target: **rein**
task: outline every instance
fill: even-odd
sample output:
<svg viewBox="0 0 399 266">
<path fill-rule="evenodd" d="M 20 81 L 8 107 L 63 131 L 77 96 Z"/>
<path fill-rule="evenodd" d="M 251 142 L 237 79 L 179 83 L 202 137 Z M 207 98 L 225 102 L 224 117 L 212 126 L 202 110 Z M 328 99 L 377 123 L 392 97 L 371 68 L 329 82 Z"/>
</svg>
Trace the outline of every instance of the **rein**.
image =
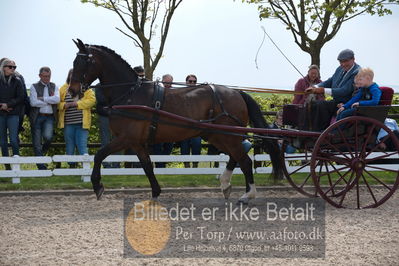
<svg viewBox="0 0 399 266">
<path fill-rule="evenodd" d="M 206 83 L 199 83 L 195 86 L 208 85 L 212 85 L 223 86 L 236 90 L 252 92 L 270 93 L 283 94 L 303 95 L 307 93 L 304 92 L 298 92 L 293 90 L 273 89 L 268 88 L 252 87 L 241 86 L 229 85 L 220 84 Z M 171 84 L 188 87 L 186 86 L 191 86 L 187 84 L 182 82 L 172 82 L 169 84 Z"/>
<path fill-rule="evenodd" d="M 137 82 L 128 82 L 126 83 L 117 83 L 102 85 L 101 84 L 89 86 L 89 88 L 105 88 L 114 87 L 131 86 L 136 85 Z M 154 81 L 141 81 L 141 84 L 148 83 L 154 83 Z"/>
<path fill-rule="evenodd" d="M 306 93 L 304 92 L 299 92 L 291 90 L 274 89 L 266 88 L 247 87 L 238 86 L 228 85 L 224 85 L 232 89 L 245 91 L 252 92 L 272 93 L 281 94 L 286 94 L 303 95 Z"/>
</svg>

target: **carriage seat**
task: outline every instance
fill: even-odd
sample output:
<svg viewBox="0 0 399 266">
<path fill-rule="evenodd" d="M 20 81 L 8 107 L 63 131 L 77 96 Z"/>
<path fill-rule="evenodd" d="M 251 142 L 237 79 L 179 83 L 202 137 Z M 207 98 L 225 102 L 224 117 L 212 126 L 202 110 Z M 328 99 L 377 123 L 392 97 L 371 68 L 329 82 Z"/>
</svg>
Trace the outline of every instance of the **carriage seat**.
<svg viewBox="0 0 399 266">
<path fill-rule="evenodd" d="M 382 92 L 380 100 L 379 105 L 386 105 L 390 106 L 392 103 L 394 92 L 394 90 L 392 88 L 388 87 L 380 87 L 381 92 Z"/>
<path fill-rule="evenodd" d="M 394 91 L 392 88 L 388 87 L 380 87 L 381 92 L 382 92 L 380 100 L 378 107 L 374 106 L 360 106 L 357 108 L 356 115 L 366 116 L 372 118 L 373 118 L 383 123 L 384 123 L 385 120 L 388 114 L 388 112 L 392 103 Z"/>
</svg>

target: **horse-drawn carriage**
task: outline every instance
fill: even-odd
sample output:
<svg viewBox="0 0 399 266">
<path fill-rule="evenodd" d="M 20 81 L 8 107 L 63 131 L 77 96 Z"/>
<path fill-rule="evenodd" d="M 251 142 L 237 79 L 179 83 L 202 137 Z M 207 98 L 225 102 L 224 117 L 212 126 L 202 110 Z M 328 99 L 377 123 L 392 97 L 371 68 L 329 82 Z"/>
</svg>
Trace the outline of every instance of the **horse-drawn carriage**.
<svg viewBox="0 0 399 266">
<path fill-rule="evenodd" d="M 302 194 L 313 197 L 319 195 L 331 204 L 337 207 L 352 207 L 357 208 L 376 207 L 382 204 L 392 195 L 399 185 L 399 142 L 396 136 L 384 123 L 391 105 L 393 94 L 392 88 L 381 87 L 382 95 L 379 106 L 365 107 L 360 106 L 354 116 L 333 123 L 317 137 L 289 137 L 284 138 L 283 151 L 287 145 L 291 145 L 298 149 L 299 153 L 289 154 L 282 152 L 281 159 L 285 161 L 284 168 L 285 175 L 290 184 Z M 308 129 L 311 125 L 304 123 L 310 111 L 306 106 L 285 105 L 283 123 L 302 130 Z M 381 129 L 387 132 L 385 137 L 381 139 L 376 139 Z M 390 149 L 386 149 L 388 141 Z"/>
<path fill-rule="evenodd" d="M 238 163 L 245 176 L 246 184 L 246 191 L 238 201 L 246 204 L 256 193 L 252 170 L 252 162 L 240 143 L 251 133 L 251 137 L 261 139 L 265 150 L 270 154 L 273 167 L 273 174 L 278 178 L 284 174 L 290 183 L 303 194 L 310 196 L 320 196 L 336 207 L 351 207 L 358 208 L 377 207 L 388 199 L 399 185 L 399 176 L 398 165 L 390 161 L 399 159 L 399 141 L 394 134 L 384 123 L 389 105 L 359 109 L 359 114 L 336 122 L 321 133 L 303 129 L 269 129 L 257 103 L 246 93 L 222 86 L 205 84 L 173 90 L 162 89 L 156 82 L 140 80 L 128 64 L 112 50 L 102 46 L 83 44 L 79 39 L 76 43 L 79 51 L 75 59 L 70 88 L 73 93 L 84 93 L 95 79 L 99 78 L 109 104 L 110 126 L 116 137 L 111 143 L 97 152 L 91 178 L 94 190 L 98 199 L 103 195 L 104 187 L 100 182 L 101 176 L 100 169 L 102 161 L 110 154 L 129 147 L 135 150 L 151 185 L 153 198 L 160 196 L 161 190 L 154 174 L 148 150 L 148 143 L 173 142 L 200 135 L 221 150 L 230 155 L 230 159 L 224 172 L 220 177 L 223 194 L 227 199 L 231 191 L 230 179 L 234 168 Z M 300 121 L 301 112 L 294 112 L 293 116 L 289 116 L 291 106 L 286 105 L 285 110 L 285 123 L 295 127 L 301 126 L 293 121 Z M 293 145 L 298 149 L 298 153 L 289 154 L 283 153 L 287 144 Z M 390 151 L 381 149 L 381 145 L 389 141 L 393 143 L 394 149 Z M 384 129 L 388 134 L 377 142 L 377 134 Z M 283 140 L 283 148 L 279 148 L 277 139 Z M 246 127 L 249 121 L 253 127 Z M 383 100 L 389 97 L 384 93 Z"/>
</svg>

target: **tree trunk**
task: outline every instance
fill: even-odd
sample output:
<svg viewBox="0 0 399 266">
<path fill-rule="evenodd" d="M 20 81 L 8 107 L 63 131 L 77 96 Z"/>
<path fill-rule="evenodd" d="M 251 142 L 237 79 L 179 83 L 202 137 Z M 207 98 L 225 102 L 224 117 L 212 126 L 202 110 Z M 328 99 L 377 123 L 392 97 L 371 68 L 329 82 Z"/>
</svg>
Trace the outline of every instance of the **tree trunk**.
<svg viewBox="0 0 399 266">
<path fill-rule="evenodd" d="M 320 67 L 320 57 L 321 47 L 312 47 L 310 52 L 309 53 L 311 57 L 311 65 L 316 65 Z"/>
</svg>

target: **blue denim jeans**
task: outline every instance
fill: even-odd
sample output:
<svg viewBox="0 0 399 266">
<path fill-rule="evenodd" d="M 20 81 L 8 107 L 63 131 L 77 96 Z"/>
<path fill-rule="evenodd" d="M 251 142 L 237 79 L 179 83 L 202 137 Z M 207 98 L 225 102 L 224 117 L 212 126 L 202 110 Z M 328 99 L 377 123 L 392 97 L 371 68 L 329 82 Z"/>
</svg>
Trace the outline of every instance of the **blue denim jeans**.
<svg viewBox="0 0 399 266">
<path fill-rule="evenodd" d="M 36 120 L 33 126 L 32 133 L 32 139 L 34 151 L 35 156 L 41 156 L 45 155 L 48 150 L 51 143 L 53 137 L 54 127 L 54 120 L 55 122 L 54 116 L 41 116 L 39 115 Z"/>
<path fill-rule="evenodd" d="M 348 108 L 350 109 L 346 109 L 338 114 L 336 118 L 336 121 L 338 121 L 344 118 L 351 116 L 353 116 L 354 113 L 356 109 L 352 108 Z"/>
<path fill-rule="evenodd" d="M 173 147 L 174 143 L 159 143 L 153 145 L 153 154 L 156 155 L 170 155 L 173 149 Z M 166 167 L 166 163 L 164 162 L 157 162 L 155 164 L 157 168 L 164 168 Z"/>
<path fill-rule="evenodd" d="M 0 115 L 0 143 L 2 154 L 2 156 L 9 156 L 8 147 L 8 138 L 9 138 L 13 153 L 13 155 L 19 155 L 18 131 L 19 123 L 19 115 Z M 7 134 L 8 131 L 8 136 Z"/>
<path fill-rule="evenodd" d="M 192 155 L 200 155 L 201 151 L 201 137 L 196 137 L 194 138 L 188 139 L 180 142 L 180 147 L 181 155 L 190 155 L 190 149 Z"/>
<path fill-rule="evenodd" d="M 109 125 L 109 117 L 101 115 L 98 116 L 99 130 L 100 135 L 101 149 L 105 146 L 112 140 L 112 136 Z M 104 168 L 120 168 L 120 163 L 118 162 L 108 163 L 110 162 L 103 162 L 102 164 Z M 121 154 L 119 151 L 118 153 L 114 153 L 117 154 Z"/>
<path fill-rule="evenodd" d="M 88 139 L 88 130 L 83 128 L 81 124 L 68 124 L 70 125 L 65 125 L 64 130 L 64 137 L 66 145 L 66 154 L 69 155 L 74 155 L 75 153 L 75 148 L 77 148 L 78 154 L 82 155 L 88 153 L 87 143 Z"/>
</svg>

